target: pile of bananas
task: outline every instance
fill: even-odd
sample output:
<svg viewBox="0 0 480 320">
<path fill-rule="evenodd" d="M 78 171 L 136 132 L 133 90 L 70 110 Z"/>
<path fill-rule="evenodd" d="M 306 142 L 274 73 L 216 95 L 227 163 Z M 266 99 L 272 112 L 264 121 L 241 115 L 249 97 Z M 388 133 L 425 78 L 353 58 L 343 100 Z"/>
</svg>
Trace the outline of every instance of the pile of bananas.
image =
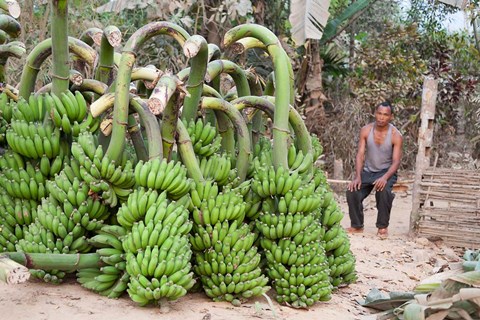
<svg viewBox="0 0 480 320">
<path fill-rule="evenodd" d="M 191 181 L 187 176 L 187 171 L 184 165 L 179 161 L 167 161 L 166 159 L 156 158 L 155 159 L 144 162 L 140 160 L 135 167 L 134 174 L 134 180 L 137 186 L 148 188 L 161 191 L 167 191 L 170 199 L 179 199 L 189 193 Z"/>
<path fill-rule="evenodd" d="M 317 219 L 321 222 L 325 232 L 323 238 L 325 250 L 328 258 L 328 262 L 330 270 L 330 281 L 334 287 L 344 284 L 353 283 L 357 278 L 355 267 L 355 258 L 350 249 L 350 242 L 345 230 L 340 224 L 344 215 L 334 198 L 334 194 L 327 184 L 322 182 L 326 179 L 320 170 L 315 170 L 314 177 L 316 187 L 315 192 L 322 196 L 322 204 L 317 213 Z"/>
<path fill-rule="evenodd" d="M 87 268 L 79 270 L 76 275 L 79 283 L 84 287 L 109 298 L 118 298 L 124 293 L 127 287 L 130 276 L 126 271 L 126 266 L 125 253 L 123 249 L 121 239 L 128 233 L 124 227 L 116 225 L 104 225 L 101 229 L 97 230 L 97 234 L 88 240 L 89 244 L 96 248 L 96 252 L 104 266 L 96 268 Z"/>
<path fill-rule="evenodd" d="M 72 142 L 71 151 L 73 157 L 78 163 L 80 167 L 78 177 L 81 177 L 87 184 L 90 190 L 102 198 L 105 204 L 111 207 L 116 207 L 120 203 L 126 200 L 131 192 L 135 182 L 132 161 L 126 158 L 126 152 L 118 165 L 105 154 L 101 145 L 99 145 L 94 135 L 90 132 L 86 131 L 82 131 L 79 135 L 76 141 Z"/>
<path fill-rule="evenodd" d="M 13 107 L 8 96 L 6 92 L 2 92 L 1 94 L 0 92 L 0 146 L 4 147 L 6 144 L 6 133 L 7 129 L 12 117 L 12 113 Z"/>
<path fill-rule="evenodd" d="M 261 257 L 254 244 L 257 238 L 256 234 L 252 232 L 251 226 L 243 222 L 245 217 L 245 205 L 243 195 L 249 191 L 249 182 L 232 189 L 225 187 L 220 193 L 218 183 L 208 180 L 204 183 L 194 184 L 191 191 L 191 195 L 193 207 L 192 213 L 194 222 L 194 226 L 190 238 L 196 262 L 194 267 L 195 273 L 199 276 L 205 292 L 210 297 L 215 301 L 227 301 L 237 304 L 251 297 L 260 295 L 268 291 L 268 278 L 263 275 L 260 267 Z"/>
<path fill-rule="evenodd" d="M 317 187 L 313 173 L 313 155 L 309 153 L 304 156 L 302 151 L 296 152 L 294 147 L 289 148 L 288 160 L 290 165 L 293 169 L 289 170 L 282 167 L 275 170 L 271 163 L 268 155 L 261 155 L 265 152 L 269 153 L 269 146 L 263 146 L 254 161 L 255 170 L 253 175 L 252 190 L 262 199 L 261 212 L 256 221 L 256 226 L 261 235 L 260 244 L 264 250 L 267 262 L 267 272 L 277 294 L 276 298 L 278 302 L 287 304 L 296 308 L 308 308 L 316 302 L 330 299 L 333 287 L 330 281 L 330 271 L 326 253 L 322 241 L 325 231 L 318 217 L 318 211 L 323 203 L 323 196 L 316 192 Z"/>
<path fill-rule="evenodd" d="M 232 163 L 230 158 L 225 154 L 221 155 L 217 154 L 213 154 L 207 157 L 202 157 L 200 160 L 200 169 L 204 178 L 215 181 L 219 186 L 223 186 L 229 183 L 233 182 L 237 175 L 237 170 L 230 167 Z"/>
<path fill-rule="evenodd" d="M 60 152 L 60 130 L 49 123 L 45 124 L 43 123 L 48 107 L 48 106 L 42 95 L 31 95 L 28 102 L 21 97 L 12 107 L 12 116 L 10 126 L 7 130 L 6 134 L 6 138 L 10 148 L 23 156 L 32 159 L 38 159 L 45 155 L 50 159 L 55 158 Z"/>
<path fill-rule="evenodd" d="M 56 128 L 61 128 L 64 133 L 76 137 L 83 131 L 95 132 L 100 126 L 100 118 L 94 118 L 88 111 L 87 103 L 81 92 L 77 91 L 73 94 L 71 91 L 61 92 L 60 97 L 59 97 L 52 93 L 45 94 L 45 98 L 46 102 L 49 107 L 49 114 Z"/>
<path fill-rule="evenodd" d="M 221 144 L 221 136 L 217 135 L 217 131 L 215 127 L 210 124 L 209 122 L 205 123 L 202 118 L 198 118 L 196 121 L 192 120 L 187 124 L 184 119 L 184 124 L 186 127 L 192 143 L 195 154 L 200 158 L 209 157 L 220 150 Z"/>
<path fill-rule="evenodd" d="M 190 261 L 192 253 L 188 239 L 188 234 L 192 227 L 192 223 L 189 219 L 189 212 L 186 207 L 190 201 L 188 196 L 176 201 L 170 201 L 167 197 L 167 190 L 160 193 L 156 190 L 138 187 L 130 196 L 117 213 L 117 220 L 129 231 L 122 239 L 122 247 L 126 255 L 126 269 L 130 277 L 127 291 L 132 299 L 141 305 L 145 305 L 162 299 L 175 300 L 186 294 L 195 283 Z"/>
</svg>

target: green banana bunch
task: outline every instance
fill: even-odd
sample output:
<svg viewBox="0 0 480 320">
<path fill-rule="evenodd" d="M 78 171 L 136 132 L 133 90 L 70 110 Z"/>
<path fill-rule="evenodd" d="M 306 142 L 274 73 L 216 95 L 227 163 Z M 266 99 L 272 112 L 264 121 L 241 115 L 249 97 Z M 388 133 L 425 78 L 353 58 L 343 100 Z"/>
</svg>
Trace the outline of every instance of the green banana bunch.
<svg viewBox="0 0 480 320">
<path fill-rule="evenodd" d="M 166 192 L 159 193 L 155 190 L 138 187 L 131 193 L 126 202 L 122 203 L 122 205 L 118 210 L 117 215 L 117 219 L 120 225 L 130 230 L 135 222 L 144 220 L 147 212 L 154 217 L 157 211 L 165 214 L 168 204 Z M 173 209 L 174 205 L 169 208 Z"/>
<path fill-rule="evenodd" d="M 0 195 L 0 219 L 3 219 L 5 223 L 14 228 L 17 224 L 21 226 L 30 224 L 36 219 L 37 215 L 37 211 L 36 211 L 38 203 L 34 200 L 27 200 L 18 198 L 14 198 L 9 195 L 5 190 L 1 190 Z"/>
<path fill-rule="evenodd" d="M 187 178 L 187 168 L 179 161 L 168 161 L 165 159 L 156 158 L 147 162 L 139 161 L 135 167 L 134 173 L 135 181 L 137 186 L 144 187 L 161 191 L 167 191 L 170 198 L 179 199 L 189 192 L 191 184 L 191 179 Z"/>
<path fill-rule="evenodd" d="M 260 197 L 265 198 L 278 195 L 285 195 L 289 192 L 296 192 L 300 187 L 309 183 L 308 179 L 306 179 L 297 171 L 291 171 L 287 170 L 283 167 L 279 167 L 276 171 L 273 166 L 258 165 L 258 169 L 255 170 L 255 172 L 252 183 L 252 188 Z M 310 192 L 313 194 L 314 189 Z"/>
<path fill-rule="evenodd" d="M 13 227 L 11 223 L 6 222 L 1 216 L 0 218 L 0 252 L 12 252 L 16 251 L 16 245 L 19 240 L 23 238 L 23 227 L 16 223 Z"/>
<path fill-rule="evenodd" d="M 72 160 L 69 165 L 67 163 L 60 173 L 55 175 L 54 179 L 47 181 L 47 190 L 49 191 L 51 200 L 54 204 L 60 206 L 65 214 L 71 217 L 75 223 L 79 223 L 88 230 L 93 230 L 102 225 L 101 221 L 106 219 L 111 215 L 107 207 L 100 198 L 96 197 L 92 190 L 84 181 L 79 179 L 81 175 L 81 168 L 76 160 Z"/>
<path fill-rule="evenodd" d="M 95 233 L 98 233 L 87 241 L 96 249 L 96 253 L 100 256 L 100 260 L 105 264 L 101 267 L 95 268 L 79 269 L 76 275 L 78 282 L 84 287 L 109 298 L 119 298 L 126 290 L 130 276 L 126 271 L 126 255 L 122 248 L 122 243 L 120 239 L 126 235 L 127 230 L 121 226 L 115 225 L 105 225 Z"/>
<path fill-rule="evenodd" d="M 202 158 L 207 158 L 211 156 L 215 153 L 219 151 L 221 147 L 221 136 L 217 134 L 217 129 L 208 122 L 204 123 L 203 119 L 199 118 L 196 120 L 191 120 L 187 125 L 186 120 L 183 120 L 184 124 L 187 129 L 189 135 L 194 149 L 195 154 Z"/>
<path fill-rule="evenodd" d="M 82 131 L 78 136 L 77 141 L 72 142 L 71 151 L 73 157 L 78 163 L 80 167 L 80 176 L 87 183 L 91 190 L 101 196 L 102 200 L 111 207 L 114 207 L 127 199 L 135 183 L 133 168 L 133 164 L 130 160 L 122 159 L 122 163 L 118 165 L 105 154 L 102 146 L 97 143 L 96 139 L 91 132 Z"/>
<path fill-rule="evenodd" d="M 33 94 L 29 96 L 28 101 L 21 97 L 16 101 L 11 101 L 11 120 L 17 120 L 25 122 L 28 124 L 31 123 L 42 123 L 46 115 L 48 108 L 43 95 L 35 95 Z M 2 98 L 2 100 L 6 98 Z"/>
<path fill-rule="evenodd" d="M 251 297 L 260 295 L 270 288 L 266 286 L 268 279 L 263 275 L 259 265 L 261 260 L 260 255 L 257 251 L 257 247 L 253 245 L 256 237 L 247 224 L 236 222 L 223 221 L 213 225 L 195 226 L 194 235 L 190 235 L 190 242 L 194 250 L 196 263 L 194 267 L 195 273 L 199 275 L 206 294 L 215 301 L 228 301 L 234 303 L 240 303 Z"/>
<path fill-rule="evenodd" d="M 288 164 L 290 170 L 299 172 L 301 174 L 308 172 L 308 170 L 312 169 L 314 161 L 316 160 L 313 153 L 304 154 L 302 150 L 297 151 L 294 144 L 289 147 L 287 156 Z"/>
<path fill-rule="evenodd" d="M 13 198 L 18 198 L 22 199 L 39 201 L 48 194 L 45 185 L 47 179 L 38 168 L 34 167 L 31 162 L 28 161 L 24 163 L 26 167 L 20 167 L 16 166 L 8 168 L 5 165 L 0 175 L 0 182 L 4 187 L 8 195 Z M 0 162 L 7 162 L 3 157 Z M 47 158 L 46 161 L 50 161 Z"/>
<path fill-rule="evenodd" d="M 12 150 L 30 159 L 38 159 L 45 155 L 51 160 L 60 154 L 60 133 L 58 128 L 54 128 L 50 125 L 36 122 L 27 122 L 24 120 L 20 120 L 13 118 L 9 128 L 6 133 L 6 138 L 9 145 Z"/>
<path fill-rule="evenodd" d="M 50 270 L 46 271 L 41 269 L 29 269 L 30 274 L 34 277 L 38 279 L 42 280 L 47 283 L 60 284 L 63 280 L 66 274 L 64 271 L 56 270 Z"/>
<path fill-rule="evenodd" d="M 312 133 L 311 136 L 312 148 L 313 158 L 313 162 L 316 162 L 320 157 L 323 153 L 323 147 L 317 135 Z"/>
<path fill-rule="evenodd" d="M 10 123 L 12 116 L 13 112 L 13 108 L 16 104 L 14 101 L 10 100 L 6 92 L 4 91 L 0 93 L 0 113 L 1 117 L 5 122 L 6 124 Z"/>
<path fill-rule="evenodd" d="M 227 220 L 231 221 L 236 220 L 240 222 L 243 222 L 245 215 L 245 204 L 242 195 L 233 189 L 218 193 L 216 197 L 210 197 L 202 199 L 197 197 L 201 192 L 192 192 L 192 202 L 194 206 L 192 212 L 193 220 L 196 225 L 214 225 L 218 222 L 222 222 Z M 204 195 L 208 195 L 212 192 L 210 190 L 207 194 L 204 189 Z M 201 203 L 198 207 L 195 204 Z"/>
<path fill-rule="evenodd" d="M 230 157 L 225 154 L 220 155 L 218 154 L 214 154 L 207 158 L 201 158 L 199 163 L 200 169 L 204 178 L 210 180 L 216 181 L 219 186 L 223 186 L 230 182 L 229 180 L 230 176 L 230 171 L 236 169 L 232 169 L 231 165 L 232 163 Z"/>
<path fill-rule="evenodd" d="M 87 103 L 83 95 L 77 90 L 74 94 L 71 91 L 61 92 L 60 96 L 50 93 L 45 94 L 45 101 L 51 118 L 56 127 L 59 128 L 68 135 L 76 137 L 82 132 L 86 131 L 91 132 L 96 132 L 100 126 L 100 119 L 94 118 L 88 111 Z"/>
<path fill-rule="evenodd" d="M 181 207 L 177 207 L 181 210 L 173 210 L 163 219 L 154 220 L 153 219 L 148 222 L 144 223 L 144 221 L 135 222 L 127 235 L 123 238 L 122 243 L 124 251 L 127 252 L 135 253 L 139 250 L 143 250 L 148 246 L 152 247 L 156 246 L 160 246 L 167 241 L 171 241 L 172 237 L 179 235 L 185 235 L 189 233 L 192 227 L 192 223 L 188 220 L 189 212 Z"/>
</svg>

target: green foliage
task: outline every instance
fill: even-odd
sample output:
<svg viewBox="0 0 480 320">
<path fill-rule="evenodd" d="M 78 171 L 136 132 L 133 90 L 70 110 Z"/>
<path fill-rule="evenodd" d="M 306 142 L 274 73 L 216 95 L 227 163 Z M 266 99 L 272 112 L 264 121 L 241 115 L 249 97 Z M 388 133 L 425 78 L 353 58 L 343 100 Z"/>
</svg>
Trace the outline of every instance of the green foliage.
<svg viewBox="0 0 480 320">
<path fill-rule="evenodd" d="M 367 108 L 372 108 L 379 103 L 385 100 L 390 100 L 401 108 L 412 105 L 412 99 L 418 96 L 421 89 L 422 76 L 426 70 L 426 64 L 416 49 L 414 45 L 420 38 L 414 26 L 401 27 L 385 23 L 383 32 L 379 34 L 361 35 L 360 39 L 363 39 L 355 59 L 355 71 L 350 79 L 351 89 L 362 105 Z"/>
</svg>

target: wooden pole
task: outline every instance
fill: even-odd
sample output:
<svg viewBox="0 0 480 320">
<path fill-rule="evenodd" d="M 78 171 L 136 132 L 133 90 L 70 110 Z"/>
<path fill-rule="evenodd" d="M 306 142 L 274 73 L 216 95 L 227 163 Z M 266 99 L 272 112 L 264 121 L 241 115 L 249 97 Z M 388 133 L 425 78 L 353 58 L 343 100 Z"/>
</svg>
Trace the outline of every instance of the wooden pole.
<svg viewBox="0 0 480 320">
<path fill-rule="evenodd" d="M 420 113 L 421 125 L 419 129 L 418 142 L 418 151 L 416 159 L 415 173 L 415 177 L 412 192 L 412 209 L 410 217 L 410 225 L 409 230 L 410 234 L 416 233 L 419 217 L 419 210 L 423 205 L 420 200 L 420 186 L 424 172 L 430 165 L 430 161 L 432 149 L 432 145 L 434 126 L 435 109 L 437 96 L 438 80 L 434 79 L 431 77 L 426 77 L 424 81 L 422 97 L 421 114 Z"/>
</svg>

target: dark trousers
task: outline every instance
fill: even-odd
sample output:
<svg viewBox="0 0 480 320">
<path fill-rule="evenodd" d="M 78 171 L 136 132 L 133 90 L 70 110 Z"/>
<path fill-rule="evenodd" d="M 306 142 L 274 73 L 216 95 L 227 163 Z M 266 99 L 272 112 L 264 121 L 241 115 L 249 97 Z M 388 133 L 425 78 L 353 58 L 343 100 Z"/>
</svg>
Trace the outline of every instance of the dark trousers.
<svg viewBox="0 0 480 320">
<path fill-rule="evenodd" d="M 352 192 L 348 190 L 346 191 L 346 195 L 351 223 L 351 227 L 358 228 L 364 228 L 364 223 L 363 200 L 370 194 L 374 187 L 373 182 L 384 175 L 387 170 L 374 173 L 363 171 L 361 175 L 362 183 L 360 189 Z M 397 176 L 395 173 L 388 181 L 383 191 L 376 191 L 375 194 L 377 210 L 378 211 L 376 225 L 377 228 L 388 228 L 392 206 L 395 195 L 392 191 L 392 187 L 397 180 Z"/>
</svg>

